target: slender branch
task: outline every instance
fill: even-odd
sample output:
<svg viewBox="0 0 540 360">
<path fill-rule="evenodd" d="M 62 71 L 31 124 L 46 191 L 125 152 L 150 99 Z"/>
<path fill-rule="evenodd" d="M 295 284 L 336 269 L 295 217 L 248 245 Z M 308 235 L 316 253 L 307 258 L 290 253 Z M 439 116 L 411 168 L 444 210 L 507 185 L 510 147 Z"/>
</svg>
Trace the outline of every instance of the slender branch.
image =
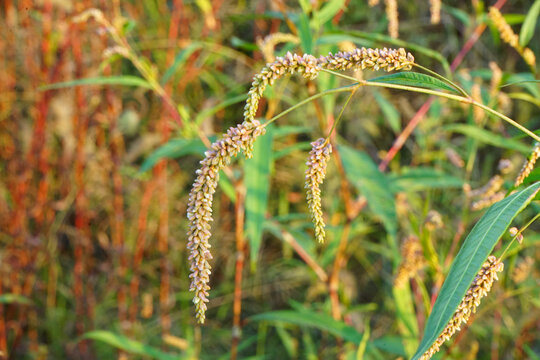
<svg viewBox="0 0 540 360">
<path fill-rule="evenodd" d="M 359 86 L 359 84 L 355 84 L 342 87 L 326 90 L 307 98 L 291 107 L 276 115 L 267 121 L 263 126 L 266 126 L 296 109 L 314 100 L 330 94 L 350 91 L 355 88 Z"/>
<path fill-rule="evenodd" d="M 350 101 L 352 97 L 356 91 L 358 87 L 352 89 L 350 94 L 347 99 L 343 105 L 339 114 L 337 118 L 333 123 L 331 128 L 326 138 L 326 142 L 327 140 L 328 142 L 331 135 L 335 129 L 337 125 L 341 119 L 345 109 Z"/>
<path fill-rule="evenodd" d="M 521 228 L 506 247 L 502 253 L 499 257 L 501 259 L 505 258 L 504 257 L 504 256 L 510 248 L 514 242 L 522 233 L 525 230 L 535 221 L 539 218 L 540 218 L 540 213 L 539 213 L 529 221 L 526 225 Z"/>
<path fill-rule="evenodd" d="M 363 80 L 359 81 L 358 79 L 329 70 L 321 70 L 349 80 L 355 81 L 356 85 L 390 88 L 415 92 L 428 94 L 453 100 L 463 103 L 470 104 L 479 107 L 488 112 L 500 118 L 528 135 L 537 141 L 540 141 L 540 137 L 510 118 L 480 103 L 475 101 L 471 98 L 442 92 L 434 90 L 410 86 L 396 84 L 384 83 Z"/>
</svg>

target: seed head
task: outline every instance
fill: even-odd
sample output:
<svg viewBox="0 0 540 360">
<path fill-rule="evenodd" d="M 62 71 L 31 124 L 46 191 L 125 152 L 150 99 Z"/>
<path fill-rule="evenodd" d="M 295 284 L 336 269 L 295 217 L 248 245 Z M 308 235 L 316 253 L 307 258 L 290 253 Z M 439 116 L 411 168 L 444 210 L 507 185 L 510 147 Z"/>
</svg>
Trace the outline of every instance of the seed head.
<svg viewBox="0 0 540 360">
<path fill-rule="evenodd" d="M 528 176 L 533 169 L 535 164 L 537 160 L 540 156 L 540 143 L 536 143 L 532 153 L 529 156 L 527 160 L 524 164 L 517 178 L 516 179 L 514 186 L 516 187 L 522 184 L 523 182 Z"/>
<path fill-rule="evenodd" d="M 416 275 L 419 270 L 425 266 L 427 262 L 424 257 L 421 245 L 417 237 L 413 236 L 410 236 L 405 239 L 401 247 L 401 252 L 402 262 L 399 267 L 393 284 L 397 287 L 403 286 L 408 280 Z"/>
<path fill-rule="evenodd" d="M 488 196 L 486 196 L 472 203 L 470 208 L 474 211 L 478 211 L 490 206 L 499 201 L 500 201 L 505 198 L 506 194 L 506 191 L 500 191 Z"/>
<path fill-rule="evenodd" d="M 211 148 L 205 153 L 205 157 L 201 162 L 201 167 L 196 173 L 197 175 L 189 195 L 187 215 L 190 224 L 188 232 L 188 242 L 187 247 L 190 252 L 189 256 L 191 285 L 189 290 L 195 292 L 193 301 L 196 307 L 196 317 L 200 323 L 204 323 L 208 300 L 209 280 L 211 269 L 209 262 L 212 257 L 210 250 L 211 246 L 208 241 L 211 235 L 212 207 L 213 198 L 219 179 L 219 172 L 222 168 L 230 163 L 232 157 L 236 156 L 242 150 L 248 159 L 252 156 L 253 143 L 256 138 L 265 133 L 265 129 L 257 120 L 250 122 L 245 122 L 235 127 L 229 129 L 222 139 L 212 144 Z"/>
<path fill-rule="evenodd" d="M 430 11 L 431 19 L 430 17 L 431 24 L 436 24 L 440 23 L 441 2 L 441 1 L 442 0 L 430 0 Z"/>
<path fill-rule="evenodd" d="M 322 68 L 330 70 L 336 70 L 359 69 L 363 70 L 366 69 L 391 71 L 396 70 L 410 70 L 414 61 L 413 55 L 402 48 L 398 49 L 374 49 L 359 48 L 346 52 L 339 52 L 335 54 L 329 54 L 328 56 L 319 58 L 319 62 Z"/>
<path fill-rule="evenodd" d="M 399 35 L 399 27 L 398 14 L 397 0 L 385 0 L 385 9 L 388 21 L 388 31 L 389 35 L 393 38 L 397 38 Z"/>
<path fill-rule="evenodd" d="M 444 342 L 452 337 L 456 332 L 461 330 L 460 325 L 469 321 L 471 314 L 475 313 L 480 301 L 491 289 L 493 282 L 498 279 L 497 274 L 504 269 L 504 264 L 494 256 L 489 256 L 476 276 L 450 321 L 434 343 L 420 358 L 420 360 L 429 360 L 433 355 L 439 351 L 440 347 Z"/>
<path fill-rule="evenodd" d="M 266 65 L 254 78 L 250 89 L 248 93 L 244 114 L 245 121 L 252 121 L 255 117 L 260 99 L 267 85 L 272 85 L 278 79 L 287 74 L 291 74 L 296 72 L 301 73 L 303 77 L 311 80 L 316 78 L 320 69 L 317 65 L 317 59 L 313 56 L 309 54 L 305 54 L 302 56 L 288 52 L 284 57 L 277 57 L 275 61 Z"/>
<path fill-rule="evenodd" d="M 314 225 L 316 237 L 320 243 L 324 242 L 325 234 L 324 226 L 325 227 L 323 218 L 320 193 L 321 191 L 319 186 L 323 183 L 326 173 L 327 163 L 329 159 L 332 148 L 331 144 L 323 138 L 321 138 L 310 144 L 313 146 L 307 163 L 308 169 L 306 170 L 305 185 L 307 196 L 308 205 Z"/>
</svg>

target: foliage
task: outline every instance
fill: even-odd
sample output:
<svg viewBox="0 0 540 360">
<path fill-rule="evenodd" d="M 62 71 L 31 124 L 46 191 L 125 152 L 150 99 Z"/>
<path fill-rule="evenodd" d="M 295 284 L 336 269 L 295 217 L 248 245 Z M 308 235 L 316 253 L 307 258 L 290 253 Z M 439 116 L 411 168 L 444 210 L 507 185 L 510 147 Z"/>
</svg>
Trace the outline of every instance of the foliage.
<svg viewBox="0 0 540 360">
<path fill-rule="evenodd" d="M 504 271 L 467 325 L 440 349 L 448 359 L 536 358 L 540 356 L 538 264 L 540 231 L 538 225 L 540 176 L 534 162 L 540 152 L 533 142 L 540 134 L 540 86 L 534 54 L 540 54 L 538 38 L 540 2 L 497 2 L 501 16 L 482 2 L 467 3 L 443 1 L 439 14 L 434 2 L 398 2 L 399 24 L 385 2 L 332 0 L 324 2 L 122 1 L 41 1 L 29 7 L 25 1 L 6 1 L 0 10 L 1 37 L 0 138 L 0 358 L 141 358 L 172 359 L 257 358 L 356 359 L 419 358 L 437 340 L 490 253 L 504 262 Z M 206 323 L 200 327 L 193 316 L 186 232 L 191 225 L 185 215 L 195 174 L 212 143 L 223 138 L 222 134 L 243 121 L 245 101 L 255 96 L 260 96 L 255 116 L 266 126 L 266 134 L 255 141 L 251 159 L 240 157 L 222 169 L 213 206 L 210 291 Z M 320 194 L 326 233 L 324 245 L 316 242 L 303 187 L 310 143 L 321 138 L 330 140 L 333 149 Z M 330 62 L 344 52 L 363 47 L 405 49 L 414 55 L 414 62 L 388 74 L 381 71 L 344 71 Z M 265 79 L 264 92 L 249 92 L 254 76 L 268 63 L 286 64 L 288 52 L 305 56 L 293 75 Z M 417 240 L 423 268 L 406 275 L 405 285 L 393 281 L 409 259 L 401 246 L 405 238 Z M 514 181 L 522 168 L 528 171 L 521 184 Z M 318 65 L 317 74 L 305 73 Z"/>
</svg>

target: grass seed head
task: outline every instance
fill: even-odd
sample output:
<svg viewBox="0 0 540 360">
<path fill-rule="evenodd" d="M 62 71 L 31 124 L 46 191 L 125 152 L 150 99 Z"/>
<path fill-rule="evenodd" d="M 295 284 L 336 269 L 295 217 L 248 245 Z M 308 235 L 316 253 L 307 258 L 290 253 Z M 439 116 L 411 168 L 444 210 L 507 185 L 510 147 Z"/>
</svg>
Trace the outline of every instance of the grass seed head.
<svg viewBox="0 0 540 360">
<path fill-rule="evenodd" d="M 439 24 L 440 22 L 441 2 L 441 0 L 430 0 L 430 18 L 431 24 Z"/>
<path fill-rule="evenodd" d="M 515 182 L 514 186 L 517 187 L 523 183 L 523 182 L 528 176 L 531 172 L 532 171 L 537 160 L 540 156 L 540 143 L 536 143 L 534 148 L 532 152 L 528 158 L 525 162 L 516 179 Z"/>
<path fill-rule="evenodd" d="M 314 225 L 316 238 L 320 243 L 324 242 L 325 234 L 323 216 L 321 202 L 321 191 L 319 186 L 323 183 L 326 173 L 327 164 L 332 150 L 331 144 L 322 137 L 311 144 L 312 146 L 307 163 L 308 169 L 306 170 L 305 183 L 308 205 Z"/>
<path fill-rule="evenodd" d="M 420 360 L 429 360 L 433 355 L 439 351 L 440 347 L 444 342 L 452 337 L 460 328 L 461 324 L 469 322 L 471 314 L 475 313 L 480 303 L 481 299 L 487 295 L 491 289 L 494 281 L 498 280 L 497 273 L 504 269 L 504 264 L 494 256 L 489 256 L 474 279 L 450 321 L 431 347 L 423 354 Z"/>
<path fill-rule="evenodd" d="M 254 78 L 250 89 L 248 93 L 248 97 L 244 111 L 244 115 L 245 121 L 251 121 L 255 118 L 258 107 L 259 101 L 264 91 L 268 85 L 272 85 L 278 79 L 287 74 L 292 74 L 296 72 L 301 73 L 303 77 L 312 80 L 317 77 L 319 70 L 317 59 L 312 55 L 308 54 L 300 55 L 288 52 L 284 57 L 277 57 L 275 61 L 266 65 Z"/>
<path fill-rule="evenodd" d="M 322 68 L 329 70 L 339 70 L 358 69 L 383 70 L 387 71 L 400 70 L 410 70 L 414 61 L 413 55 L 402 48 L 396 49 L 389 49 L 385 48 L 381 49 L 362 48 L 358 48 L 351 51 L 345 52 L 341 52 L 318 58 Z"/>
<path fill-rule="evenodd" d="M 424 267 L 427 263 L 424 257 L 421 245 L 417 237 L 413 236 L 409 236 L 403 243 L 401 247 L 401 252 L 402 262 L 399 267 L 393 284 L 397 287 L 405 285 L 408 280 L 416 275 L 419 270 Z"/>
<path fill-rule="evenodd" d="M 399 22 L 398 17 L 399 13 L 398 11 L 397 0 L 385 0 L 385 11 L 387 16 L 388 22 L 388 31 L 389 35 L 393 38 L 398 38 L 399 34 Z"/>
<path fill-rule="evenodd" d="M 209 278 L 211 271 L 211 267 L 209 262 L 212 258 L 209 241 L 211 235 L 212 207 L 213 198 L 219 179 L 219 172 L 222 168 L 230 163 L 232 157 L 243 151 L 247 158 L 251 157 L 254 139 L 265 133 L 265 129 L 257 120 L 250 122 L 245 122 L 235 127 L 229 129 L 222 139 L 212 144 L 211 148 L 205 153 L 205 157 L 201 162 L 201 167 L 196 173 L 197 175 L 189 195 L 187 217 L 189 221 L 188 240 L 187 248 L 190 252 L 189 256 L 191 285 L 189 290 L 195 292 L 193 301 L 196 307 L 196 317 L 200 323 L 204 323 L 208 300 Z"/>
</svg>

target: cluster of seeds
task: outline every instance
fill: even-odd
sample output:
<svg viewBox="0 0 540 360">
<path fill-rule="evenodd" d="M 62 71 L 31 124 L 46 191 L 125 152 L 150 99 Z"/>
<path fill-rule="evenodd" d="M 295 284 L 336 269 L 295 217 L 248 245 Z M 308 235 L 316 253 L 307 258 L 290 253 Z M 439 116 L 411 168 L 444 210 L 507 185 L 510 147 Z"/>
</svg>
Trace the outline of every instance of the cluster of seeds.
<svg viewBox="0 0 540 360">
<path fill-rule="evenodd" d="M 430 20 L 432 24 L 436 24 L 440 23 L 441 2 L 441 1 L 442 0 L 430 0 Z"/>
<path fill-rule="evenodd" d="M 515 181 L 514 187 L 515 186 L 516 187 L 522 184 L 523 182 L 528 176 L 531 172 L 532 171 L 537 160 L 540 156 L 540 143 L 536 143 L 534 148 L 533 151 L 524 164 L 520 172 Z"/>
<path fill-rule="evenodd" d="M 398 269 L 394 280 L 394 284 L 396 287 L 400 287 L 406 284 L 408 280 L 416 275 L 418 271 L 426 265 L 426 261 L 424 257 L 421 245 L 417 237 L 413 236 L 409 236 L 403 243 L 401 247 L 401 255 L 403 260 Z"/>
<path fill-rule="evenodd" d="M 254 139 L 265 133 L 265 129 L 257 120 L 250 122 L 245 122 L 233 128 L 229 129 L 222 139 L 212 144 L 211 149 L 205 153 L 205 158 L 201 162 L 201 168 L 196 172 L 197 176 L 189 196 L 187 215 L 190 225 L 188 232 L 188 243 L 187 247 L 190 252 L 189 256 L 191 285 L 189 290 L 195 292 L 193 301 L 196 306 L 197 318 L 200 323 L 204 323 L 208 299 L 209 279 L 211 268 L 209 261 L 212 257 L 210 250 L 211 246 L 208 241 L 211 235 L 210 230 L 212 218 L 212 206 L 213 198 L 219 179 L 219 172 L 222 168 L 230 163 L 231 159 L 241 151 L 250 159 L 252 152 Z"/>
<path fill-rule="evenodd" d="M 527 64 L 532 68 L 536 68 L 536 59 L 534 54 L 531 49 L 522 47 L 519 43 L 519 37 L 512 29 L 506 21 L 498 9 L 494 7 L 490 7 L 489 12 L 489 17 L 492 21 L 499 32 L 502 40 L 507 43 L 517 51 L 522 57 Z"/>
<path fill-rule="evenodd" d="M 324 242 L 325 234 L 323 217 L 321 203 L 321 191 L 319 186 L 324 180 L 326 173 L 327 163 L 329 159 L 332 148 L 330 142 L 322 138 L 321 138 L 311 143 L 312 146 L 307 163 L 308 168 L 306 171 L 305 182 L 305 186 L 307 194 L 307 200 L 313 223 L 314 223 L 316 237 L 320 243 Z"/>
<path fill-rule="evenodd" d="M 249 159 L 256 138 L 265 132 L 264 126 L 254 119 L 258 108 L 259 101 L 266 87 L 284 75 L 298 73 L 310 80 L 314 79 L 322 69 L 344 70 L 351 68 L 359 69 L 410 70 L 414 61 L 414 57 L 403 49 L 396 50 L 388 49 L 368 49 L 362 48 L 317 59 L 308 53 L 302 56 L 288 52 L 284 57 L 280 57 L 268 64 L 255 76 L 248 94 L 244 114 L 244 122 L 236 127 L 229 129 L 222 139 L 213 144 L 210 150 L 206 152 L 189 197 L 187 216 L 190 223 L 188 234 L 188 243 L 191 285 L 190 290 L 195 292 L 193 301 L 196 306 L 197 318 L 200 323 L 204 322 L 208 299 L 210 267 L 209 261 L 212 257 L 209 243 L 213 196 L 218 183 L 219 171 L 225 166 L 242 150 Z M 315 226 L 317 240 L 322 242 L 324 238 L 324 223 L 322 217 L 321 203 L 319 186 L 324 179 L 326 166 L 331 150 L 330 144 L 320 140 L 314 142 L 306 175 L 307 198 Z"/>
<path fill-rule="evenodd" d="M 396 49 L 386 49 L 357 48 L 347 52 L 339 52 L 335 54 L 329 54 L 328 56 L 319 58 L 319 62 L 321 67 L 328 70 L 336 70 L 359 69 L 363 70 L 366 69 L 392 71 L 395 70 L 411 70 L 414 60 L 413 55 L 402 48 Z"/>
<path fill-rule="evenodd" d="M 317 60 L 313 55 L 305 54 L 302 56 L 288 52 L 284 57 L 277 57 L 275 61 L 266 65 L 254 78 L 252 85 L 248 93 L 248 97 L 244 111 L 244 118 L 248 121 L 255 119 L 259 101 L 264 91 L 268 85 L 272 85 L 278 79 L 287 74 L 291 74 L 296 72 L 301 73 L 303 77 L 311 80 L 317 77 L 319 70 Z"/>
<path fill-rule="evenodd" d="M 334 70 L 361 69 L 383 70 L 387 71 L 400 70 L 410 70 L 414 62 L 414 58 L 412 54 L 407 52 L 403 48 L 397 49 L 373 49 L 359 48 L 346 52 L 340 52 L 326 56 L 322 56 L 318 59 L 308 53 L 302 56 L 288 52 L 284 57 L 277 57 L 275 61 L 266 65 L 254 78 L 249 92 L 244 111 L 244 117 L 246 121 L 250 121 L 255 118 L 260 98 L 268 85 L 272 85 L 276 80 L 287 74 L 300 73 L 304 77 L 310 80 L 315 79 L 321 69 Z"/>
<path fill-rule="evenodd" d="M 388 22 L 388 31 L 389 35 L 393 38 L 398 38 L 399 34 L 399 22 L 398 17 L 399 15 L 397 3 L 397 0 L 385 0 L 385 11 L 387 16 Z"/>
<path fill-rule="evenodd" d="M 433 355 L 439 351 L 441 345 L 453 336 L 459 330 L 462 323 L 467 323 L 472 315 L 476 310 L 479 305 L 482 298 L 486 296 L 491 289 L 493 282 L 498 279 L 497 272 L 501 272 L 504 268 L 504 264 L 494 256 L 489 256 L 487 260 L 479 271 L 458 307 L 452 318 L 443 331 L 439 336 L 430 349 L 423 354 L 420 360 L 429 360 Z"/>
</svg>

